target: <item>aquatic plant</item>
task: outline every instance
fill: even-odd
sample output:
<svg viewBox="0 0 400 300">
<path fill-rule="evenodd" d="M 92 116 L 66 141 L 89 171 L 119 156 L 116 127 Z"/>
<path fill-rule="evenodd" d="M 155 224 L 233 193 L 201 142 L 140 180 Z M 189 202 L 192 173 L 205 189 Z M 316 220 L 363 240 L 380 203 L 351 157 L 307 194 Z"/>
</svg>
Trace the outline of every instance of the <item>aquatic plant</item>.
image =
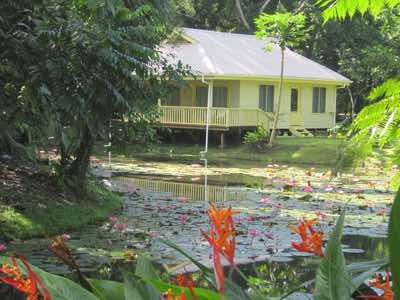
<svg viewBox="0 0 400 300">
<path fill-rule="evenodd" d="M 157 239 L 161 242 L 175 250 L 188 259 L 199 269 L 200 277 L 204 279 L 208 285 L 209 289 L 197 288 L 195 282 L 187 275 L 181 274 L 171 283 L 163 281 L 159 278 L 149 259 L 143 254 L 138 254 L 135 273 L 124 274 L 124 283 L 86 278 L 83 273 L 79 281 L 85 289 L 76 285 L 68 279 L 50 274 L 36 268 L 34 270 L 46 284 L 52 299 L 66 299 L 62 297 L 53 296 L 60 292 L 74 295 L 67 299 L 112 300 L 132 299 L 145 300 L 159 300 L 161 295 L 170 300 L 220 300 L 221 296 L 226 300 L 269 300 L 272 295 L 262 293 L 275 291 L 273 288 L 260 290 L 259 284 L 254 284 L 254 278 L 248 278 L 235 263 L 236 232 L 233 216 L 236 212 L 230 208 L 218 207 L 213 203 L 208 212 L 211 229 L 206 232 L 202 231 L 203 236 L 210 244 L 213 256 L 213 270 L 209 269 L 179 247 L 169 241 Z M 392 300 L 398 286 L 397 276 L 399 271 L 393 267 L 398 265 L 398 257 L 391 252 L 392 277 L 387 271 L 385 278 L 377 275 L 371 282 L 372 287 L 382 290 L 382 295 L 363 295 L 362 291 L 358 291 L 359 287 L 377 272 L 389 264 L 386 259 L 369 262 L 355 263 L 347 265 L 342 251 L 341 242 L 344 224 L 344 213 L 342 212 L 327 243 L 326 248 L 322 251 L 323 232 L 314 228 L 316 220 L 301 220 L 296 227 L 292 226 L 292 230 L 300 236 L 300 243 L 294 243 L 299 251 L 311 252 L 321 257 L 315 280 L 302 284 L 299 288 L 282 295 L 280 299 L 286 298 L 306 285 L 314 284 L 314 300 L 349 300 L 357 290 L 357 298 L 385 300 Z M 400 218 L 400 191 L 396 198 L 391 214 L 389 237 L 392 249 L 398 249 L 400 243 L 397 243 Z M 72 256 L 72 252 L 66 244 L 67 240 L 58 236 L 51 246 L 52 251 L 72 268 L 79 269 Z M 222 261 L 223 256 L 251 289 L 245 290 L 232 281 L 229 277 L 225 279 Z M 390 278 L 393 278 L 393 292 L 390 288 Z M 268 238 L 275 238 L 268 233 Z"/>
</svg>

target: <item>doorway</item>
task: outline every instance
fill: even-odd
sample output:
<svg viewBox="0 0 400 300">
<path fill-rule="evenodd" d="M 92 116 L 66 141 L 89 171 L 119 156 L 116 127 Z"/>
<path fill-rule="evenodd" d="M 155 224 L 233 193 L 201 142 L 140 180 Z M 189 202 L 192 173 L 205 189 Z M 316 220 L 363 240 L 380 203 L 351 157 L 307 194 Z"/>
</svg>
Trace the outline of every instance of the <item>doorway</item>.
<svg viewBox="0 0 400 300">
<path fill-rule="evenodd" d="M 293 87 L 290 91 L 290 126 L 301 126 L 303 125 L 303 121 L 301 105 L 300 89 L 297 87 Z"/>
</svg>

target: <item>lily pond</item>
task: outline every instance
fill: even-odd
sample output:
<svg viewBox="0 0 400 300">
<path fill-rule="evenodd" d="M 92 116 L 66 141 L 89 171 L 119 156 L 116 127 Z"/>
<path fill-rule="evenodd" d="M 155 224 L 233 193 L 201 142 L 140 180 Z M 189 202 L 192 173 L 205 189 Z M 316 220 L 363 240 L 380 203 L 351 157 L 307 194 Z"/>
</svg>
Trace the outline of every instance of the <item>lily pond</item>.
<svg viewBox="0 0 400 300">
<path fill-rule="evenodd" d="M 390 170 L 371 165 L 333 176 L 328 168 L 306 165 L 294 166 L 256 162 L 227 160 L 209 163 L 198 158 L 191 158 L 185 161 L 148 161 L 132 158 L 114 158 L 111 166 L 105 163 L 93 167 L 93 174 L 109 188 L 123 194 L 124 204 L 121 213 L 103 224 L 87 226 L 76 232 L 66 232 L 71 237 L 69 244 L 73 250 L 78 262 L 84 271 L 104 279 L 115 278 L 118 269 L 133 265 L 137 252 L 147 252 L 162 270 L 172 273 L 192 272 L 196 270 L 186 259 L 156 239 L 161 238 L 177 244 L 206 265 L 210 265 L 211 250 L 206 240 L 202 238 L 201 229 L 208 230 L 208 215 L 209 201 L 221 203 L 240 213 L 234 216 L 237 233 L 236 261 L 246 273 L 275 283 L 280 292 L 288 290 L 311 278 L 319 259 L 305 253 L 300 253 L 291 248 L 291 243 L 299 241 L 297 235 L 291 232 L 287 225 L 297 225 L 300 218 L 315 219 L 327 238 L 339 213 L 344 209 L 346 213 L 343 247 L 348 262 L 381 258 L 389 255 L 386 240 L 388 216 L 394 195 L 390 190 Z M 49 239 L 35 239 L 23 242 L 15 242 L 9 247 L 19 251 L 32 263 L 54 273 L 67 275 L 70 271 L 48 252 Z"/>
</svg>

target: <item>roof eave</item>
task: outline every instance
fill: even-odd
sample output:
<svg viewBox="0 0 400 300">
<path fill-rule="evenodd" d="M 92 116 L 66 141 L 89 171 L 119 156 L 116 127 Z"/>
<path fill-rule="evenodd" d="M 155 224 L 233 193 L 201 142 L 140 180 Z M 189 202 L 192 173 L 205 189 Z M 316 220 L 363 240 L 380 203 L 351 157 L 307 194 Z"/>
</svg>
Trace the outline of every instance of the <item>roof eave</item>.
<svg viewBox="0 0 400 300">
<path fill-rule="evenodd" d="M 262 80 L 279 81 L 279 76 L 252 75 L 225 74 L 207 73 L 209 74 L 196 73 L 195 76 L 204 76 L 205 79 L 226 80 Z M 342 85 L 347 86 L 351 85 L 352 81 L 348 79 L 340 80 L 331 79 L 313 78 L 289 77 L 284 77 L 284 81 L 285 80 L 292 82 L 313 82 L 324 83 L 332 85 Z M 188 81 L 189 80 L 194 78 L 187 77 Z"/>
</svg>

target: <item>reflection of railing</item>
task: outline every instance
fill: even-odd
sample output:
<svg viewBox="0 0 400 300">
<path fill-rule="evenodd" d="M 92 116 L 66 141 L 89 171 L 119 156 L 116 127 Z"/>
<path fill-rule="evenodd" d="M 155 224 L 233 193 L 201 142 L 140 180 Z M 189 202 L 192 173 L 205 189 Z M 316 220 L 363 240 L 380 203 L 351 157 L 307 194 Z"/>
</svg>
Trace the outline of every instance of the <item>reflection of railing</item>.
<svg viewBox="0 0 400 300">
<path fill-rule="evenodd" d="M 210 109 L 210 121 L 208 125 L 218 127 L 243 127 L 262 126 L 266 129 L 270 129 L 270 124 L 273 119 L 273 114 L 265 112 L 260 109 L 236 108 L 214 108 L 214 107 Z M 161 115 L 160 120 L 161 124 L 180 126 L 205 126 L 207 122 L 207 107 L 173 106 L 160 106 L 160 111 Z"/>
<path fill-rule="evenodd" d="M 139 178 L 119 177 L 114 179 L 123 184 L 131 184 L 144 190 L 155 192 L 164 192 L 172 194 L 175 197 L 186 197 L 190 201 L 204 201 L 206 188 L 204 185 L 197 184 L 173 182 L 158 180 L 152 180 Z M 230 187 L 207 185 L 208 198 L 209 200 L 218 202 L 223 201 L 227 201 L 242 200 L 246 199 L 247 192 L 242 190 Z"/>
</svg>

